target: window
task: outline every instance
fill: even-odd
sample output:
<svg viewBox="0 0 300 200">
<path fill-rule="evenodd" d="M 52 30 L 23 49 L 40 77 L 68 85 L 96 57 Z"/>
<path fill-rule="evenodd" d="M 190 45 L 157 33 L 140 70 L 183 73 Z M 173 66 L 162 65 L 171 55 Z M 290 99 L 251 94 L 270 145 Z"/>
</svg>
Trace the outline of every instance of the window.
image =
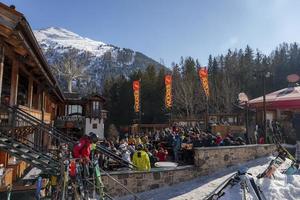
<svg viewBox="0 0 300 200">
<path fill-rule="evenodd" d="M 66 115 L 76 114 L 80 114 L 81 116 L 82 112 L 82 106 L 80 105 L 66 105 L 65 107 L 65 111 Z"/>
<path fill-rule="evenodd" d="M 91 113 L 93 117 L 99 117 L 101 112 L 100 106 L 100 102 L 98 101 L 93 101 L 92 104 L 92 109 Z"/>
<path fill-rule="evenodd" d="M 93 129 L 97 129 L 97 124 L 95 123 L 91 125 L 93 126 L 92 127 Z"/>
<path fill-rule="evenodd" d="M 35 82 L 33 82 L 33 90 L 32 94 L 33 92 L 32 99 L 32 108 L 37 109 L 38 109 L 39 105 L 39 96 L 38 92 L 37 83 Z"/>
<path fill-rule="evenodd" d="M 100 108 L 99 102 L 97 101 L 93 101 L 92 103 L 93 107 L 93 111 L 98 111 Z"/>
<path fill-rule="evenodd" d="M 17 103 L 20 105 L 28 106 L 28 89 L 29 83 L 28 79 L 26 75 L 20 71 L 19 75 L 18 92 L 17 99 Z"/>
<path fill-rule="evenodd" d="M 11 60 L 9 60 L 6 56 L 4 62 L 3 76 L 2 85 L 2 89 L 1 102 L 4 103 L 9 103 L 10 98 L 11 80 L 11 75 L 12 65 Z"/>
</svg>

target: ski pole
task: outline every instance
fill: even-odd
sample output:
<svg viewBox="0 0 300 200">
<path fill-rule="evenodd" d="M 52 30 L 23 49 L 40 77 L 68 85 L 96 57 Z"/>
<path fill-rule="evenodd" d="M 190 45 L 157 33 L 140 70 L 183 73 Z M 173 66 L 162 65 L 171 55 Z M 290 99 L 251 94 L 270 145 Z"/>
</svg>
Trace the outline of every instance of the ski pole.
<svg viewBox="0 0 300 200">
<path fill-rule="evenodd" d="M 10 200 L 11 198 L 12 186 L 10 185 L 7 186 L 7 192 L 8 190 L 7 195 L 7 200 Z"/>
<path fill-rule="evenodd" d="M 40 193 L 42 186 L 42 177 L 38 177 L 38 179 L 36 189 L 36 195 L 35 193 L 36 197 L 36 200 L 40 200 L 41 194 Z"/>
</svg>

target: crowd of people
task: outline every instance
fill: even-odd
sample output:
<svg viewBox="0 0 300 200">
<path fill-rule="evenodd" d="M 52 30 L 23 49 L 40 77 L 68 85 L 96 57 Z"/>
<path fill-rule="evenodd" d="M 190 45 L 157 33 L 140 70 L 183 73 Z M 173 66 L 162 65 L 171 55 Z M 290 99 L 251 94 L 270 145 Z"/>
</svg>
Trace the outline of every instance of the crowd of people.
<svg viewBox="0 0 300 200">
<path fill-rule="evenodd" d="M 181 164 L 193 164 L 193 148 L 196 147 L 229 146 L 236 145 L 244 145 L 246 141 L 241 137 L 235 137 L 231 134 L 222 137 L 221 133 L 214 134 L 202 131 L 197 128 L 177 127 L 173 127 L 162 130 L 136 134 L 124 134 L 124 137 L 116 141 L 106 140 L 101 143 L 104 146 L 127 161 L 138 167 L 138 170 L 149 170 L 154 167 L 156 162 L 162 162 L 169 161 Z M 112 170 L 121 167 L 116 163 L 115 164 L 107 157 L 103 156 L 100 165 L 105 169 Z M 126 166 L 120 166 L 125 168 Z"/>
</svg>

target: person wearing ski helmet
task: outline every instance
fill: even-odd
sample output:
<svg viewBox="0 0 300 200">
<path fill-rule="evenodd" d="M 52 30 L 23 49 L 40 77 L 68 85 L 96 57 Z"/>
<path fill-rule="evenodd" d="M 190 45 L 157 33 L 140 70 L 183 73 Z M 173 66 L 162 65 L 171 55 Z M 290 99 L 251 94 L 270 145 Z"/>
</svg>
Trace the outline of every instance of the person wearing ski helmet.
<svg viewBox="0 0 300 200">
<path fill-rule="evenodd" d="M 74 144 L 73 153 L 73 157 L 76 158 L 80 158 L 84 160 L 84 161 L 88 161 L 90 160 L 90 156 L 92 148 L 95 148 L 94 145 L 95 144 L 97 143 L 98 139 L 97 135 L 95 133 L 91 132 L 87 135 L 84 135 L 79 141 L 75 146 Z"/>
<path fill-rule="evenodd" d="M 144 151 L 144 148 L 142 144 L 139 144 L 137 147 L 137 151 L 134 153 L 132 161 L 133 163 L 137 168 L 137 170 L 142 171 L 150 171 L 151 168 L 150 161 L 148 154 Z"/>
</svg>

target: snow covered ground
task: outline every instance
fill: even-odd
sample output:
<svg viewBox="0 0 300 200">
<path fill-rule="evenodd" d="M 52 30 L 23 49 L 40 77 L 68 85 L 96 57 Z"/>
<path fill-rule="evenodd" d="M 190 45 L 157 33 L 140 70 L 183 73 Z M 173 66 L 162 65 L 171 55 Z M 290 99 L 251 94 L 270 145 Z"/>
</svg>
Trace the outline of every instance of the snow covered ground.
<svg viewBox="0 0 300 200">
<path fill-rule="evenodd" d="M 224 169 L 211 175 L 199 177 L 193 180 L 175 185 L 171 187 L 160 188 L 138 194 L 141 199 L 150 200 L 165 200 L 169 199 L 176 200 L 199 200 L 204 199 L 209 194 L 221 183 L 225 180 L 231 175 L 239 169 L 245 167 L 249 168 L 248 172 L 253 174 L 254 177 L 266 169 L 272 157 L 265 157 L 259 159 L 253 160 L 246 163 L 245 164 Z M 257 180 L 257 184 L 261 187 L 267 199 L 278 200 L 282 200 L 284 199 L 289 200 L 300 199 L 300 175 L 287 176 L 276 171 L 275 174 L 275 179 L 270 179 L 264 178 Z M 227 194 L 221 200 L 230 200 L 241 199 L 241 196 L 239 186 L 235 186 L 225 193 Z M 130 199 L 130 197 L 123 197 L 118 200 L 125 200 Z M 284 168 L 285 166 L 281 167 Z"/>
</svg>

